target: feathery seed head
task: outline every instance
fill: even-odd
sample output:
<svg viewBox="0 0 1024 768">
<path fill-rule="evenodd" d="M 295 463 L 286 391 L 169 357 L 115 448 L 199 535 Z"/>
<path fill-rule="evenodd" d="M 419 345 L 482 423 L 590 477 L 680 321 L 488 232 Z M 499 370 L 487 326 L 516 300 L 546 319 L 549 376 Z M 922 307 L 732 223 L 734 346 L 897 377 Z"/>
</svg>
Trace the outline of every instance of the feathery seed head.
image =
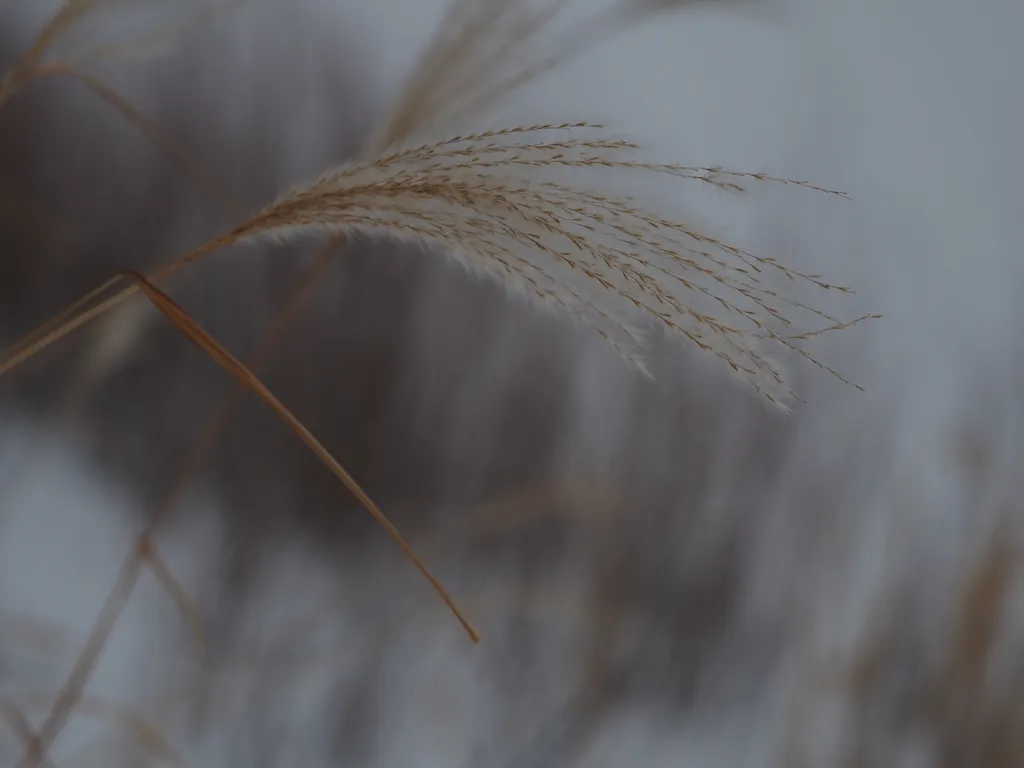
<svg viewBox="0 0 1024 768">
<path fill-rule="evenodd" d="M 389 238 L 429 245 L 450 255 L 470 270 L 497 280 L 511 291 L 569 315 L 593 328 L 625 358 L 642 368 L 640 327 L 653 324 L 714 357 L 736 376 L 783 410 L 795 395 L 777 355 L 786 350 L 814 360 L 798 344 L 809 335 L 787 335 L 787 310 L 811 308 L 779 296 L 764 278 L 771 271 L 827 289 L 834 288 L 817 278 L 729 245 L 680 222 L 644 210 L 634 201 L 597 192 L 589 185 L 560 180 L 550 172 L 599 173 L 658 173 L 736 189 L 744 178 L 765 179 L 770 177 L 642 161 L 636 157 L 637 144 L 605 136 L 596 124 L 564 123 L 493 130 L 389 150 L 372 160 L 342 165 L 288 194 L 238 228 L 230 240 L 319 232 Z M 849 325 L 819 312 L 831 325 L 830 330 Z"/>
</svg>

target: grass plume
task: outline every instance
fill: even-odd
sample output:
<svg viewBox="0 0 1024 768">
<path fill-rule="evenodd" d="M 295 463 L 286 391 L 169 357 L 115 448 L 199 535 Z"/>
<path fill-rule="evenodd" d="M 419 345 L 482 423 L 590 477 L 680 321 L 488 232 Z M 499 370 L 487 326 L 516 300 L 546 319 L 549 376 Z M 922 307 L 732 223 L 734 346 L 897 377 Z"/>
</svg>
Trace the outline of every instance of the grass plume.
<svg viewBox="0 0 1024 768">
<path fill-rule="evenodd" d="M 644 371 L 644 329 L 656 326 L 707 354 L 766 400 L 785 411 L 796 396 L 782 357 L 796 354 L 834 373 L 808 354 L 801 342 L 823 333 L 844 329 L 866 318 L 843 321 L 775 291 L 772 279 L 781 276 L 827 292 L 847 289 L 728 244 L 677 219 L 647 210 L 634 200 L 608 194 L 603 180 L 624 175 L 657 175 L 734 191 L 750 181 L 776 182 L 841 195 L 806 182 L 751 173 L 650 162 L 636 145 L 587 122 L 558 122 L 457 134 L 510 95 L 623 28 L 663 11 L 690 7 L 700 2 L 621 2 L 555 34 L 553 26 L 570 1 L 518 2 L 511 0 L 455 0 L 391 112 L 358 160 L 336 166 L 308 184 L 293 189 L 244 222 L 161 269 L 114 292 L 124 274 L 111 280 L 11 348 L 0 363 L 0 376 L 55 341 L 142 292 L 184 333 L 246 387 L 257 391 L 360 500 L 430 580 L 475 640 L 475 631 L 387 518 L 308 430 L 258 379 L 154 284 L 228 245 L 326 234 L 329 239 L 257 356 L 263 362 L 327 265 L 331 249 L 353 236 L 397 240 L 422 246 L 504 286 L 509 291 L 593 329 L 628 362 Z M 0 85 L 0 105 L 35 78 L 68 74 L 128 117 L 209 189 L 216 183 L 124 99 L 79 69 L 83 64 L 146 53 L 218 13 L 220 8 L 134 40 L 87 48 L 50 60 L 52 49 L 97 14 L 136 6 L 131 0 L 68 0 Z M 150 530 L 130 555 L 73 671 L 22 763 L 37 765 L 83 696 L 87 679 L 144 565 L 149 564 L 199 636 L 203 632 L 188 600 L 158 557 Z M 156 519 L 165 520 L 231 416 L 231 399 L 182 469 L 181 480 Z M 797 328 L 791 313 L 810 312 L 823 321 L 820 328 Z"/>
</svg>

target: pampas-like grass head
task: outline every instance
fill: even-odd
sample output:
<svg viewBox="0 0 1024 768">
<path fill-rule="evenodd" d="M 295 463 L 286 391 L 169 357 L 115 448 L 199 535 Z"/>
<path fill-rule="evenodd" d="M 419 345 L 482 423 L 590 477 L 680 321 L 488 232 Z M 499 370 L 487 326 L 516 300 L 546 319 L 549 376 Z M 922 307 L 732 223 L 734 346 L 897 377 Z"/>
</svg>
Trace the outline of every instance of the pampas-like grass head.
<svg viewBox="0 0 1024 768">
<path fill-rule="evenodd" d="M 643 326 L 653 323 L 716 358 L 742 381 L 783 410 L 795 397 L 784 367 L 776 358 L 780 350 L 807 354 L 796 345 L 801 335 L 786 335 L 790 323 L 784 310 L 804 305 L 781 298 L 761 277 L 772 271 L 828 289 L 846 290 L 726 244 L 693 228 L 644 209 L 631 199 L 608 196 L 592 185 L 553 178 L 557 170 L 591 177 L 611 172 L 664 174 L 736 189 L 740 175 L 709 169 L 647 163 L 637 158 L 638 145 L 606 136 L 597 124 L 567 123 L 500 129 L 389 150 L 371 160 L 343 165 L 288 193 L 225 237 L 225 243 L 260 237 L 288 238 L 312 232 L 390 238 L 427 245 L 452 256 L 469 270 L 499 281 L 511 291 L 590 325 L 628 361 L 645 371 L 641 354 Z M 849 325 L 829 318 L 835 328 Z"/>
<path fill-rule="evenodd" d="M 827 192 L 809 184 L 723 170 L 647 162 L 636 145 L 604 133 L 600 126 L 581 122 L 531 125 L 456 135 L 517 90 L 613 33 L 654 13 L 699 4 L 702 0 L 620 0 L 560 34 L 546 33 L 570 0 L 453 0 L 448 16 L 359 161 L 332 168 L 310 184 L 295 189 L 230 231 L 148 277 L 132 273 L 133 287 L 84 310 L 120 278 L 112 280 L 16 346 L 0 364 L 0 376 L 32 354 L 142 289 L 161 312 L 240 382 L 258 393 L 332 470 L 395 539 L 451 607 L 475 641 L 478 636 L 389 521 L 326 449 L 246 368 L 152 283 L 227 244 L 328 233 L 335 241 L 356 236 L 404 240 L 453 257 L 465 267 L 542 306 L 589 326 L 629 362 L 643 370 L 643 331 L 653 326 L 702 351 L 783 411 L 796 396 L 781 358 L 792 352 L 814 361 L 799 343 L 808 336 L 850 325 L 773 291 L 771 279 L 780 275 L 827 291 L 837 286 L 729 245 L 679 220 L 647 210 L 634 200 L 609 194 L 608 178 L 623 175 L 666 175 L 680 181 L 737 190 L 745 180 L 781 181 Z M 153 51 L 197 23 L 237 4 L 224 0 L 174 26 L 156 25 L 147 36 L 76 48 L 74 34 L 101 12 L 146 7 L 144 0 L 66 0 L 19 62 L 0 82 L 0 106 L 34 79 L 56 74 L 72 75 L 150 134 L 200 180 L 209 178 L 140 113 L 101 82 L 77 70 L 84 65 Z M 26 728 L 24 767 L 40 765 L 76 706 L 89 703 L 84 686 L 144 566 L 151 568 L 206 647 L 188 599 L 158 555 L 154 540 L 157 527 L 172 515 L 180 493 L 211 450 L 236 401 L 229 399 L 182 468 L 178 483 L 126 559 L 123 570 L 65 684 L 37 734 Z M 789 310 L 816 313 L 828 326 L 820 331 L 796 332 L 787 316 Z M 331 254 L 326 247 L 305 285 L 312 285 Z M 257 358 L 267 358 L 275 343 L 273 330 Z M 93 360 L 97 370 L 110 362 L 104 347 Z M 123 339 L 112 345 L 120 355 L 132 345 Z"/>
</svg>

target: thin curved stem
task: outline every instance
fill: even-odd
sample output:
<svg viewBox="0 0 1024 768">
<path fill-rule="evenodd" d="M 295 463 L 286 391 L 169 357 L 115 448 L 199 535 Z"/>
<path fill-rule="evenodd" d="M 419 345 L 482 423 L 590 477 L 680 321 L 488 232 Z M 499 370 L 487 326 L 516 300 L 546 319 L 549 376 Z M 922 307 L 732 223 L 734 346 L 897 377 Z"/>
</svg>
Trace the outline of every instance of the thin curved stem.
<svg viewBox="0 0 1024 768">
<path fill-rule="evenodd" d="M 36 76 L 39 80 L 48 77 L 65 77 L 73 80 L 94 93 L 133 124 L 215 200 L 220 207 L 234 220 L 240 213 L 240 208 L 208 170 L 190 154 L 182 144 L 168 134 L 129 100 L 101 80 L 75 67 L 58 62 L 39 68 Z"/>
</svg>

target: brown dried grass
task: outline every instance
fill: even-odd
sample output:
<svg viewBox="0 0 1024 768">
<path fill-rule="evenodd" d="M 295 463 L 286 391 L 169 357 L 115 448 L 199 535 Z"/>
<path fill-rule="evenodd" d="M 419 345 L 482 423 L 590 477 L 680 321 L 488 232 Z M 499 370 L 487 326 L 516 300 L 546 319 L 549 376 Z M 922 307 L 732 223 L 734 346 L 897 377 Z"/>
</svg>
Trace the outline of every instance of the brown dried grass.
<svg viewBox="0 0 1024 768">
<path fill-rule="evenodd" d="M 83 705 L 87 679 L 144 565 L 150 566 L 201 639 L 199 616 L 157 553 L 154 537 L 226 427 L 241 392 L 252 389 L 319 456 L 400 545 L 476 640 L 475 631 L 395 528 L 343 468 L 251 371 L 269 358 L 330 261 L 330 255 L 343 239 L 355 236 L 382 237 L 429 245 L 534 301 L 591 327 L 627 359 L 642 369 L 640 323 L 653 322 L 718 359 L 733 374 L 781 409 L 796 397 L 774 352 L 794 353 L 824 368 L 799 342 L 867 319 L 840 320 L 780 294 L 764 276 L 775 274 L 825 290 L 849 290 L 743 250 L 593 186 L 562 181 L 556 172 L 661 174 L 738 191 L 746 181 L 772 181 L 839 195 L 809 183 L 741 172 L 655 163 L 636 156 L 638 145 L 601 133 L 599 126 L 577 122 L 514 127 L 410 143 L 417 137 L 443 135 L 479 116 L 507 96 L 629 23 L 693 2 L 623 2 L 559 34 L 544 36 L 568 0 L 534 4 L 500 0 L 454 0 L 442 26 L 361 161 L 340 166 L 286 195 L 231 230 L 147 276 L 124 273 L 111 279 L 14 345 L 0 363 L 0 376 L 140 291 L 170 322 L 240 382 L 181 469 L 180 481 L 129 557 L 80 657 L 38 734 L 28 734 L 23 766 L 39 765 L 75 706 Z M 286 303 L 250 367 L 233 357 L 155 283 L 222 248 L 252 240 L 325 233 L 331 236 Z M 203 14 L 136 40 L 87 49 L 50 61 L 47 56 L 57 43 L 98 14 L 131 4 L 120 0 L 67 0 L 0 84 L 0 106 L 40 77 L 66 76 L 94 92 L 133 123 L 230 211 L 234 207 L 204 168 L 133 105 L 81 66 L 150 49 L 207 19 Z M 797 330 L 786 313 L 792 309 L 813 313 L 827 323 L 819 329 Z M 127 277 L 132 283 L 111 293 Z"/>
</svg>

